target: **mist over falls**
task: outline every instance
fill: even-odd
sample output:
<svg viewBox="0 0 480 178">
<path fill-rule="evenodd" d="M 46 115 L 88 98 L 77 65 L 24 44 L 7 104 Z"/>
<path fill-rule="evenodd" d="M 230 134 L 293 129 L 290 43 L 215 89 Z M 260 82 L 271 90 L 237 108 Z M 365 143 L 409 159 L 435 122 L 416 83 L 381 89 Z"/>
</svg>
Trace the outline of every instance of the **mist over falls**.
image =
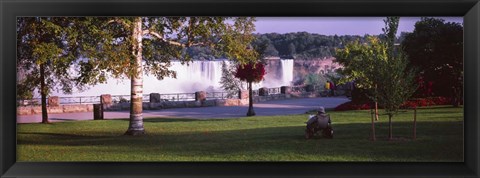
<svg viewBox="0 0 480 178">
<path fill-rule="evenodd" d="M 227 60 L 216 60 L 214 61 L 193 61 L 183 65 L 178 61 L 172 61 L 170 69 L 177 72 L 177 78 L 173 78 L 167 77 L 162 80 L 159 80 L 154 76 L 150 74 L 144 74 L 143 85 L 143 94 L 156 93 L 192 93 L 198 91 L 223 91 L 220 82 L 222 75 L 222 63 L 225 62 L 230 66 L 231 62 Z M 254 89 L 265 87 L 271 88 L 291 85 L 293 78 L 293 71 L 294 63 L 293 59 L 279 59 L 275 60 L 269 60 L 266 66 L 266 74 L 263 81 L 254 85 Z M 130 79 L 119 79 L 109 78 L 106 84 L 100 84 L 93 86 L 82 92 L 75 92 L 71 95 L 66 95 L 62 93 L 52 93 L 51 96 L 97 96 L 102 94 L 121 95 L 130 95 Z"/>
</svg>

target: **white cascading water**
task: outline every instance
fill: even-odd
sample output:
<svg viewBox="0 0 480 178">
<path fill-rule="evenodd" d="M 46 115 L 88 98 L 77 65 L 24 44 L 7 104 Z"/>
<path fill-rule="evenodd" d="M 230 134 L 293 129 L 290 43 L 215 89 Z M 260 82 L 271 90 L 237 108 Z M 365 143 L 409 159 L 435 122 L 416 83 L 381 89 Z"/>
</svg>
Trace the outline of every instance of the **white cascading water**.
<svg viewBox="0 0 480 178">
<path fill-rule="evenodd" d="M 294 64 L 293 59 L 283 59 L 279 61 L 281 61 L 282 71 L 282 86 L 290 86 L 292 81 L 293 81 L 293 70 Z"/>
<path fill-rule="evenodd" d="M 222 91 L 220 82 L 222 75 L 222 62 L 225 61 L 229 64 L 231 63 L 227 60 L 214 60 L 216 61 L 193 61 L 188 64 L 183 65 L 178 61 L 172 61 L 170 69 L 177 72 L 177 78 L 166 77 L 162 80 L 158 80 L 153 74 L 145 74 L 143 80 L 143 94 L 156 93 L 192 93 L 198 91 Z M 62 93 L 52 93 L 52 96 L 96 96 L 103 94 L 120 95 L 129 95 L 130 91 L 130 79 L 117 79 L 109 78 L 106 84 L 99 84 L 91 87 L 85 91 L 74 91 L 72 95 L 66 95 Z M 281 60 L 282 72 L 282 76 L 280 81 L 262 82 L 254 86 L 254 88 L 267 87 L 277 87 L 290 85 L 293 78 L 293 62 L 292 58 L 287 60 Z M 273 80 L 268 78 L 267 78 L 264 80 Z"/>
</svg>

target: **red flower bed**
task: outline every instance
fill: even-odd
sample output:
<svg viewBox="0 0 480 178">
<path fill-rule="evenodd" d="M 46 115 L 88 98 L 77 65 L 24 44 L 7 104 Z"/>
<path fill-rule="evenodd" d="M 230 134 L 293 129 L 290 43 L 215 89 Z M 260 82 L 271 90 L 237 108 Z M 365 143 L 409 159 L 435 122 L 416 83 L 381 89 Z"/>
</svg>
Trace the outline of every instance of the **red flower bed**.
<svg viewBox="0 0 480 178">
<path fill-rule="evenodd" d="M 428 98 L 422 98 L 410 100 L 404 103 L 401 107 L 402 108 L 410 108 L 427 106 L 442 105 L 450 105 L 451 103 L 451 99 L 444 97 L 430 97 Z"/>
<path fill-rule="evenodd" d="M 406 109 L 404 108 L 410 108 L 426 106 L 443 105 L 450 105 L 451 103 L 451 99 L 444 97 L 430 97 L 428 98 L 423 98 L 415 99 L 407 101 L 399 107 Z M 371 108 L 370 104 L 362 103 L 355 103 L 351 101 L 350 102 L 344 103 L 340 105 L 335 108 L 335 111 L 358 110 L 364 110 L 369 109 Z M 380 105 L 379 108 L 381 108 Z"/>
</svg>

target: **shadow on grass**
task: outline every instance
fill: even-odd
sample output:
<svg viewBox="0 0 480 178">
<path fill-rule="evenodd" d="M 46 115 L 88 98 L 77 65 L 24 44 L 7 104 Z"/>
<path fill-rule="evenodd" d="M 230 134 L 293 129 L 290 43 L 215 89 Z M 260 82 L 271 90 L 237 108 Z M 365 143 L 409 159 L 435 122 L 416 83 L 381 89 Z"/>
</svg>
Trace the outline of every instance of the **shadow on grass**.
<svg viewBox="0 0 480 178">
<path fill-rule="evenodd" d="M 164 123 L 173 122 L 191 122 L 206 121 L 210 121 L 208 122 L 215 121 L 228 121 L 233 119 L 198 119 L 180 118 L 146 118 L 142 121 L 144 122 L 149 123 L 161 123 L 166 122 Z"/>
<path fill-rule="evenodd" d="M 417 140 L 411 140 L 412 122 L 394 122 L 393 127 L 394 136 L 401 139 L 397 141 L 386 141 L 388 130 L 388 124 L 378 124 L 376 130 L 377 142 L 369 141 L 371 124 L 367 123 L 337 124 L 333 125 L 335 132 L 333 139 L 327 139 L 317 135 L 314 139 L 307 140 L 303 137 L 305 126 L 262 127 L 258 128 L 214 131 L 183 131 L 176 133 L 158 131 L 154 129 L 148 130 L 146 135 L 136 137 L 119 135 L 113 135 L 100 130 L 82 135 L 63 133 L 18 132 L 18 144 L 26 147 L 32 145 L 49 147 L 62 146 L 93 146 L 91 154 L 95 154 L 95 150 L 106 150 L 110 153 L 148 155 L 163 154 L 187 157 L 209 157 L 245 155 L 256 156 L 262 161 L 262 155 L 272 155 L 286 156 L 291 155 L 292 159 L 298 159 L 294 156 L 303 155 L 308 159 L 317 158 L 321 160 L 334 156 L 344 159 L 358 160 L 369 160 L 373 159 L 386 160 L 418 160 L 427 161 L 446 160 L 461 161 L 463 153 L 463 122 L 447 121 L 449 122 L 418 122 L 417 127 Z M 154 122 L 164 122 L 191 121 L 187 119 L 153 119 Z M 134 153 L 132 147 L 136 148 Z"/>
</svg>

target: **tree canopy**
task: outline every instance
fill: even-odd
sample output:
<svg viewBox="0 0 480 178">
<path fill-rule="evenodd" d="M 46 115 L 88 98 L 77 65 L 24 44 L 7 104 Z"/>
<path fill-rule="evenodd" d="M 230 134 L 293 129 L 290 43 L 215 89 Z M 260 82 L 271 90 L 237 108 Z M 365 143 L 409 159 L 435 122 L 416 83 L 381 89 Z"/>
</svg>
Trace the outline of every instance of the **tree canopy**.
<svg viewBox="0 0 480 178">
<path fill-rule="evenodd" d="M 236 96 L 238 96 L 238 92 L 244 89 L 245 89 L 241 80 L 240 79 L 235 77 L 237 66 L 235 63 L 233 63 L 229 65 L 224 61 L 222 63 L 222 76 L 220 82 L 221 85 L 223 90 L 227 92 L 227 97 L 230 98 Z"/>
<path fill-rule="evenodd" d="M 357 40 L 363 42 L 366 40 L 366 36 L 347 35 L 337 36 L 339 35 L 324 35 L 316 34 L 305 32 L 296 32 L 292 33 L 280 34 L 276 33 L 256 34 L 257 38 L 254 43 L 266 43 L 267 47 L 264 52 L 266 56 L 278 56 L 286 58 L 300 58 L 307 59 L 328 57 L 335 56 L 335 48 L 343 48 L 346 43 Z"/>
<path fill-rule="evenodd" d="M 186 63 L 192 59 L 186 49 L 193 50 L 202 48 L 210 51 L 212 55 L 218 56 L 218 51 L 225 52 L 221 54 L 245 64 L 249 60 L 243 56 L 253 53 L 246 50 L 248 41 L 253 40 L 253 36 L 243 35 L 250 33 L 254 30 L 253 22 L 254 18 L 236 18 L 233 23 L 228 23 L 227 17 L 142 17 L 142 54 L 143 68 L 147 74 L 152 74 L 159 79 L 166 77 L 176 77 L 175 71 L 169 70 L 171 60 L 179 60 Z M 133 40 L 131 36 L 132 30 L 133 17 L 115 18 L 109 18 L 90 17 L 82 19 L 80 26 L 84 32 L 81 39 L 92 46 L 83 45 L 83 55 L 89 59 L 81 62 L 80 75 L 77 82 L 94 84 L 104 82 L 110 73 L 114 78 L 127 77 L 134 73 L 130 60 L 132 53 L 131 45 Z"/>
<path fill-rule="evenodd" d="M 416 22 L 414 31 L 405 35 L 405 38 L 402 43 L 402 47 L 410 63 L 409 66 L 414 66 L 418 68 L 420 77 L 426 82 L 433 82 L 433 94 L 439 96 L 453 96 L 452 87 L 456 87 L 459 91 L 463 90 L 463 27 L 460 23 L 446 22 L 442 19 L 432 18 L 422 18 L 420 21 Z"/>
<path fill-rule="evenodd" d="M 76 44 L 74 43 L 75 37 L 69 21 L 65 18 L 29 17 L 19 17 L 17 20 L 17 62 L 16 67 L 19 74 L 17 84 L 17 97 L 23 99 L 27 99 L 31 98 L 34 90 L 43 91 L 48 95 L 52 89 L 61 90 L 65 93 L 71 93 L 76 84 L 72 80 L 70 68 L 73 63 L 77 60 Z M 40 65 L 44 65 L 45 77 L 45 83 L 46 87 L 42 90 L 40 87 Z"/>
<path fill-rule="evenodd" d="M 76 20 L 77 29 L 82 32 L 78 42 L 82 45 L 81 51 L 86 60 L 80 62 L 79 76 L 76 82 L 92 85 L 103 82 L 110 74 L 116 78 L 126 77 L 131 79 L 130 125 L 126 133 L 128 135 L 136 135 L 145 133 L 143 125 L 143 73 L 152 74 L 160 80 L 166 77 L 176 77 L 176 72 L 169 69 L 172 60 L 179 60 L 183 63 L 188 62 L 191 58 L 185 50 L 186 47 L 199 46 L 208 47 L 224 53 L 226 57 L 241 64 L 245 64 L 257 61 L 256 51 L 247 49 L 254 38 L 252 34 L 254 30 L 254 18 L 246 17 L 229 18 L 225 17 L 87 17 Z"/>
<path fill-rule="evenodd" d="M 31 99 L 34 95 L 34 91 L 37 90 L 41 96 L 42 114 L 42 123 L 48 123 L 47 107 L 47 103 L 46 99 L 52 90 L 60 90 L 66 93 L 71 93 L 76 84 L 73 79 L 72 73 L 70 70 L 72 65 L 77 61 L 78 53 L 78 45 L 75 41 L 77 34 L 68 18 L 64 17 L 52 18 L 54 17 L 19 17 L 17 20 L 17 61 L 16 65 L 18 77 L 17 80 L 17 99 Z"/>
<path fill-rule="evenodd" d="M 351 81 L 355 81 L 356 87 L 364 89 L 371 89 L 374 85 L 375 78 L 377 78 L 375 64 L 380 60 L 386 60 L 387 50 L 386 46 L 382 42 L 379 38 L 371 36 L 367 38 L 367 43 L 361 43 L 360 41 L 356 41 L 349 43 L 347 43 L 343 49 L 338 49 L 335 57 L 337 58 L 334 60 L 345 67 L 337 71 L 344 77 L 340 81 L 340 83 L 343 83 Z"/>
</svg>

